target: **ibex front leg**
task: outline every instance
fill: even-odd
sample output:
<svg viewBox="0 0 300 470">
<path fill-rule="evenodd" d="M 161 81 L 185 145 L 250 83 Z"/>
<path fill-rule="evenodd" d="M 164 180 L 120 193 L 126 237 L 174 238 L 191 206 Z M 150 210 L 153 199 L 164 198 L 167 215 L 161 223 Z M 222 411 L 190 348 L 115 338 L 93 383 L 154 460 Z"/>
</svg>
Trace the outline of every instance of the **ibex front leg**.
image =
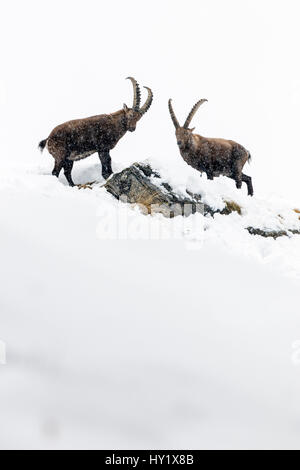
<svg viewBox="0 0 300 470">
<path fill-rule="evenodd" d="M 102 166 L 102 175 L 104 179 L 108 179 L 108 178 L 112 173 L 111 162 L 111 158 L 109 152 L 110 151 L 98 151 L 99 156 Z"/>
</svg>

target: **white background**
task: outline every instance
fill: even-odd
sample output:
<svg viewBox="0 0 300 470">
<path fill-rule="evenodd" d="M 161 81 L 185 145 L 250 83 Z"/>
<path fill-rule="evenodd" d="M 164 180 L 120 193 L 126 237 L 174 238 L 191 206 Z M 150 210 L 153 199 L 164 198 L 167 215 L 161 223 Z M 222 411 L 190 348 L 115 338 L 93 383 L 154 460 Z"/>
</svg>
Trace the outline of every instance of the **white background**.
<svg viewBox="0 0 300 470">
<path fill-rule="evenodd" d="M 172 96 L 178 119 L 182 122 L 196 100 L 203 97 L 209 100 L 196 115 L 193 122 L 200 134 L 237 140 L 252 152 L 253 160 L 252 173 L 256 190 L 261 189 L 299 199 L 300 153 L 299 148 L 300 66 L 299 58 L 299 2 L 290 0 L 234 1 L 199 0 L 171 1 L 60 1 L 30 1 L 17 1 L 3 2 L 0 22 L 1 54 L 0 94 L 1 98 L 1 159 L 7 161 L 17 159 L 40 158 L 36 151 L 37 142 L 47 137 L 54 126 L 69 119 L 110 112 L 120 109 L 124 102 L 131 105 L 132 95 L 131 84 L 123 79 L 130 75 L 136 77 L 140 83 L 152 87 L 155 96 L 152 108 L 138 126 L 137 132 L 124 138 L 113 153 L 113 159 L 120 161 L 130 155 L 130 160 L 140 160 L 148 156 L 171 161 L 179 158 L 172 124 L 167 109 L 167 99 Z"/>
</svg>

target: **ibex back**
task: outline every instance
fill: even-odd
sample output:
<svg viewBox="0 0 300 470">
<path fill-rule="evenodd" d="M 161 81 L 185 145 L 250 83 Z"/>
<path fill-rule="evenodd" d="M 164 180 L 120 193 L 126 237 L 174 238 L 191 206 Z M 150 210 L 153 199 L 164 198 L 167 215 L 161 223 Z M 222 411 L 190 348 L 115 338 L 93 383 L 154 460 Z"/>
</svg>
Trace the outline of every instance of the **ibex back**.
<svg viewBox="0 0 300 470">
<path fill-rule="evenodd" d="M 195 113 L 202 104 L 208 100 L 204 99 L 200 100 L 193 106 L 182 128 L 175 115 L 170 98 L 168 105 L 171 118 L 176 130 L 177 143 L 182 157 L 190 166 L 201 172 L 205 172 L 209 179 L 223 175 L 235 180 L 237 188 L 241 188 L 244 181 L 247 185 L 248 191 L 248 195 L 253 196 L 252 178 L 242 173 L 245 163 L 251 159 L 250 153 L 241 145 L 231 140 L 215 138 L 207 138 L 193 133 L 194 129 L 189 128 L 190 123 Z"/>
<path fill-rule="evenodd" d="M 55 164 L 52 174 L 58 177 L 63 167 L 67 181 L 70 186 L 74 186 L 71 174 L 74 161 L 85 158 L 98 151 L 100 160 L 102 164 L 102 176 L 106 179 L 112 174 L 110 150 L 114 148 L 120 139 L 125 135 L 127 131 L 133 132 L 136 128 L 136 124 L 151 106 L 153 99 L 153 94 L 150 88 L 146 87 L 148 94 L 147 100 L 144 105 L 140 108 L 141 95 L 139 86 L 134 78 L 128 77 L 132 82 L 134 93 L 133 103 L 132 108 L 128 108 L 124 103 L 123 109 L 111 114 L 104 114 L 82 119 L 73 120 L 62 124 L 53 129 L 48 138 L 40 142 L 39 147 L 41 151 L 46 147 L 55 160 Z"/>
</svg>

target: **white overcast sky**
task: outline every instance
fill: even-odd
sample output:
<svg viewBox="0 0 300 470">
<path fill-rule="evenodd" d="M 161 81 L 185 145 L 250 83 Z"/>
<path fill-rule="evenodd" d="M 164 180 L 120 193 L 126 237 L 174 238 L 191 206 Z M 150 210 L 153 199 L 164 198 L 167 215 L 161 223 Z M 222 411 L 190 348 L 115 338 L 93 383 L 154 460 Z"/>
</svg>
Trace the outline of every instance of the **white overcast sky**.
<svg viewBox="0 0 300 470">
<path fill-rule="evenodd" d="M 69 119 L 110 112 L 120 109 L 124 102 L 131 105 L 132 93 L 131 84 L 123 79 L 130 75 L 135 76 L 140 83 L 151 87 L 155 95 L 154 105 L 138 126 L 136 132 L 125 137 L 112 154 L 113 159 L 128 161 L 141 160 L 152 156 L 163 160 L 170 165 L 180 157 L 176 145 L 174 130 L 167 111 L 167 99 L 172 96 L 177 117 L 181 123 L 196 100 L 205 97 L 210 101 L 203 106 L 192 122 L 199 134 L 236 139 L 251 151 L 254 163 L 244 171 L 253 175 L 257 191 L 279 193 L 300 202 L 300 149 L 299 142 L 300 118 L 299 0 L 253 0 L 214 0 L 110 1 L 72 0 L 14 1 L 1 2 L 0 31 L 1 63 L 0 88 L 1 161 L 5 164 L 18 161 L 39 163 L 41 158 L 36 149 L 37 143 L 48 135 L 54 126 Z"/>
</svg>

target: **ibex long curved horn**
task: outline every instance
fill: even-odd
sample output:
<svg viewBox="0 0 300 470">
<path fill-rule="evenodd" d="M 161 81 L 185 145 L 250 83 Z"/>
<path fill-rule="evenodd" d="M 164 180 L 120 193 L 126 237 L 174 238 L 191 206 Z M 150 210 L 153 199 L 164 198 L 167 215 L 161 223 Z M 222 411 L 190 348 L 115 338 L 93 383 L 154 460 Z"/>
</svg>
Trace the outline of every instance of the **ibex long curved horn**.
<svg viewBox="0 0 300 470">
<path fill-rule="evenodd" d="M 144 88 L 147 89 L 148 93 L 148 95 L 146 101 L 142 107 L 139 112 L 140 112 L 141 115 L 145 114 L 149 109 L 152 103 L 153 99 L 153 95 L 152 90 L 148 87 L 145 86 Z"/>
<path fill-rule="evenodd" d="M 139 111 L 141 98 L 141 94 L 140 90 L 139 85 L 136 80 L 132 77 L 126 77 L 132 82 L 134 93 L 133 104 L 132 108 L 136 111 Z"/>
<path fill-rule="evenodd" d="M 201 99 L 194 105 L 189 114 L 185 122 L 183 127 L 187 129 L 189 126 L 192 119 L 196 112 L 203 103 L 209 101 L 206 99 Z"/>
<path fill-rule="evenodd" d="M 172 105 L 171 101 L 173 100 L 169 99 L 168 104 L 169 110 L 171 117 L 171 118 L 176 129 L 180 127 L 179 123 L 175 115 Z"/>
</svg>

